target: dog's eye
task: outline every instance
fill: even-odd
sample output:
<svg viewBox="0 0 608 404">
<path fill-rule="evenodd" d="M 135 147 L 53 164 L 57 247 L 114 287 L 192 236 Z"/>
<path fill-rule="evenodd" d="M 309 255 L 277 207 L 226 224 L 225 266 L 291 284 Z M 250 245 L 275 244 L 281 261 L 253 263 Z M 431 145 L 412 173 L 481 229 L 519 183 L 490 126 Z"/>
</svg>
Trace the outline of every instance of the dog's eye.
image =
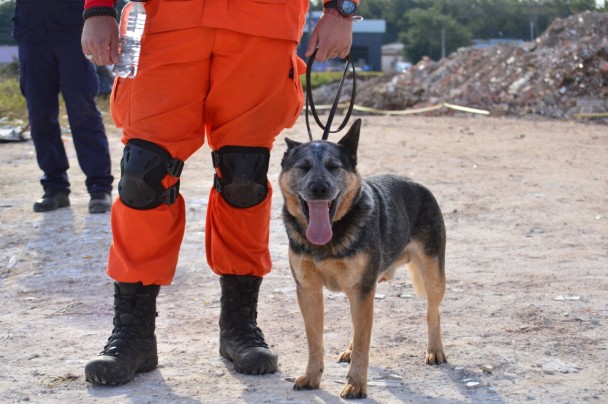
<svg viewBox="0 0 608 404">
<path fill-rule="evenodd" d="M 342 167 L 338 164 L 333 162 L 329 162 L 328 164 L 327 162 L 325 166 L 327 170 L 334 171 L 339 169 Z"/>
<path fill-rule="evenodd" d="M 312 167 L 312 165 L 308 163 L 304 163 L 297 166 L 298 169 L 303 171 L 306 172 L 310 171 Z"/>
</svg>

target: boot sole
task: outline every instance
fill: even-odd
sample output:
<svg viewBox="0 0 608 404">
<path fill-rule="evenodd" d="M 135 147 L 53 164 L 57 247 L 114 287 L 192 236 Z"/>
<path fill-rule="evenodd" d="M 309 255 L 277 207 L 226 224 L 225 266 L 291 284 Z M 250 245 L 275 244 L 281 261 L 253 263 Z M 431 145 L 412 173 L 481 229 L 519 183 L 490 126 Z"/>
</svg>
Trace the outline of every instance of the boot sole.
<svg viewBox="0 0 608 404">
<path fill-rule="evenodd" d="M 131 381 L 136 374 L 141 373 L 146 373 L 155 370 L 158 366 L 158 356 L 154 355 L 153 357 L 149 358 L 133 372 L 128 372 L 125 374 L 117 376 L 117 369 L 113 369 L 105 364 L 97 363 L 93 361 L 86 365 L 85 370 L 85 378 L 87 382 L 98 385 L 105 385 L 114 386 L 123 385 Z"/>
<path fill-rule="evenodd" d="M 89 213 L 94 214 L 110 212 L 111 210 L 111 205 L 103 204 L 99 203 L 95 203 L 93 204 L 89 204 Z"/>
<path fill-rule="evenodd" d="M 250 364 L 245 365 L 235 361 L 233 357 L 229 355 L 227 351 L 224 346 L 224 344 L 220 343 L 220 348 L 219 352 L 222 357 L 228 360 L 233 363 L 235 371 L 239 373 L 256 375 L 271 374 L 278 372 L 278 365 L 276 360 L 265 361 L 263 362 L 257 361 Z"/>
<path fill-rule="evenodd" d="M 70 202 L 68 201 L 64 203 L 60 203 L 57 207 L 51 207 L 34 204 L 33 209 L 33 211 L 39 213 L 53 211 L 62 208 L 68 207 L 70 206 Z"/>
</svg>

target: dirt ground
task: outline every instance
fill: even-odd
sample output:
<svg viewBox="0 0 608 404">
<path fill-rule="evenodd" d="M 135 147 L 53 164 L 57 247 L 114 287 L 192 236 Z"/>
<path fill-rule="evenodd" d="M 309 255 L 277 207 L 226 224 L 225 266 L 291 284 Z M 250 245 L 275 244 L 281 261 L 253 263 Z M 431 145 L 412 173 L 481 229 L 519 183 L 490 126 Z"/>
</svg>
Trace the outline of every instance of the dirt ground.
<svg viewBox="0 0 608 404">
<path fill-rule="evenodd" d="M 434 367 L 423 364 L 426 340 L 425 301 L 415 298 L 406 270 L 398 271 L 395 280 L 377 287 L 369 377 L 369 397 L 361 403 L 470 403 L 535 401 L 545 403 L 608 402 L 608 321 L 608 130 L 607 126 L 568 122 L 482 117 L 391 117 L 364 117 L 358 168 L 363 175 L 390 172 L 410 176 L 427 185 L 435 194 L 444 212 L 447 230 L 447 292 L 441 307 L 444 345 L 450 364 Z M 207 266 L 204 256 L 204 223 L 207 195 L 213 181 L 209 151 L 206 147 L 187 162 L 182 179 L 182 192 L 186 199 L 188 224 L 174 285 L 160 289 L 157 326 L 160 363 L 158 370 L 138 376 L 128 385 L 113 388 L 92 386 L 84 381 L 84 363 L 100 351 L 111 330 L 113 285 L 104 272 L 111 237 L 108 214 L 90 215 L 87 210 L 88 199 L 69 134 L 64 135 L 71 161 L 72 207 L 45 214 L 32 213 L 32 203 L 42 195 L 32 142 L 0 144 L 0 227 L 0 292 L 3 308 L 0 314 L 0 402 L 225 403 L 336 403 L 348 368 L 335 360 L 349 340 L 351 324 L 345 296 L 326 292 L 326 368 L 320 390 L 292 391 L 292 381 L 305 370 L 307 355 L 306 339 L 287 260 L 287 241 L 280 215 L 282 200 L 277 184 L 279 163 L 285 147 L 282 136 L 307 141 L 303 118 L 293 129 L 285 131 L 275 145 L 269 177 L 275 187 L 270 244 L 275 267 L 262 284 L 258 321 L 279 357 L 279 372 L 266 376 L 247 376 L 236 373 L 218 354 L 219 281 Z M 116 129 L 109 129 L 116 178 L 122 149 Z"/>
</svg>

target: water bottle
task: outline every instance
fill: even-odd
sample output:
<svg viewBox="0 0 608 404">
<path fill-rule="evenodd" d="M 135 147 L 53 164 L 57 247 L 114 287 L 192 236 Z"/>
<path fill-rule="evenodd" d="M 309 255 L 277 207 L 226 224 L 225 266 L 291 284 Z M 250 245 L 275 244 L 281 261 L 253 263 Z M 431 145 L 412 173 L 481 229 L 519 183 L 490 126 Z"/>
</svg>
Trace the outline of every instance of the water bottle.
<svg viewBox="0 0 608 404">
<path fill-rule="evenodd" d="M 116 76 L 124 78 L 131 78 L 135 77 L 137 73 L 141 47 L 141 40 L 143 33 L 146 20 L 146 11 L 143 3 L 148 0 L 130 0 L 124 7 L 121 14 L 119 29 L 120 38 L 119 43 L 119 61 L 114 67 L 113 71 Z"/>
</svg>

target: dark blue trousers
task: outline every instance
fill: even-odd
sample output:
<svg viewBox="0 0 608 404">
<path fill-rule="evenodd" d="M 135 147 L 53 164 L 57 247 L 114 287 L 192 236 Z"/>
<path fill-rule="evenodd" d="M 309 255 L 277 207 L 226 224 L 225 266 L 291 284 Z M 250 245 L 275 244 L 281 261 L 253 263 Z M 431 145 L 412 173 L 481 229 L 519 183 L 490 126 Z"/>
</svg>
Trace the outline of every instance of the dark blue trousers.
<svg viewBox="0 0 608 404">
<path fill-rule="evenodd" d="M 79 35 L 63 36 L 57 41 L 51 33 L 44 41 L 28 42 L 18 41 L 21 91 L 26 99 L 29 116 L 31 135 L 35 148 L 38 165 L 43 172 L 41 183 L 45 192 L 52 191 L 70 192 L 70 185 L 67 172 L 69 165 L 58 119 L 59 109 L 59 94 L 61 93 L 65 103 L 74 146 L 79 164 L 86 177 L 87 192 L 100 191 L 112 192 L 111 162 L 107 138 L 101 115 L 95 104 L 95 97 L 99 89 L 99 84 L 95 66 L 83 57 Z"/>
</svg>

